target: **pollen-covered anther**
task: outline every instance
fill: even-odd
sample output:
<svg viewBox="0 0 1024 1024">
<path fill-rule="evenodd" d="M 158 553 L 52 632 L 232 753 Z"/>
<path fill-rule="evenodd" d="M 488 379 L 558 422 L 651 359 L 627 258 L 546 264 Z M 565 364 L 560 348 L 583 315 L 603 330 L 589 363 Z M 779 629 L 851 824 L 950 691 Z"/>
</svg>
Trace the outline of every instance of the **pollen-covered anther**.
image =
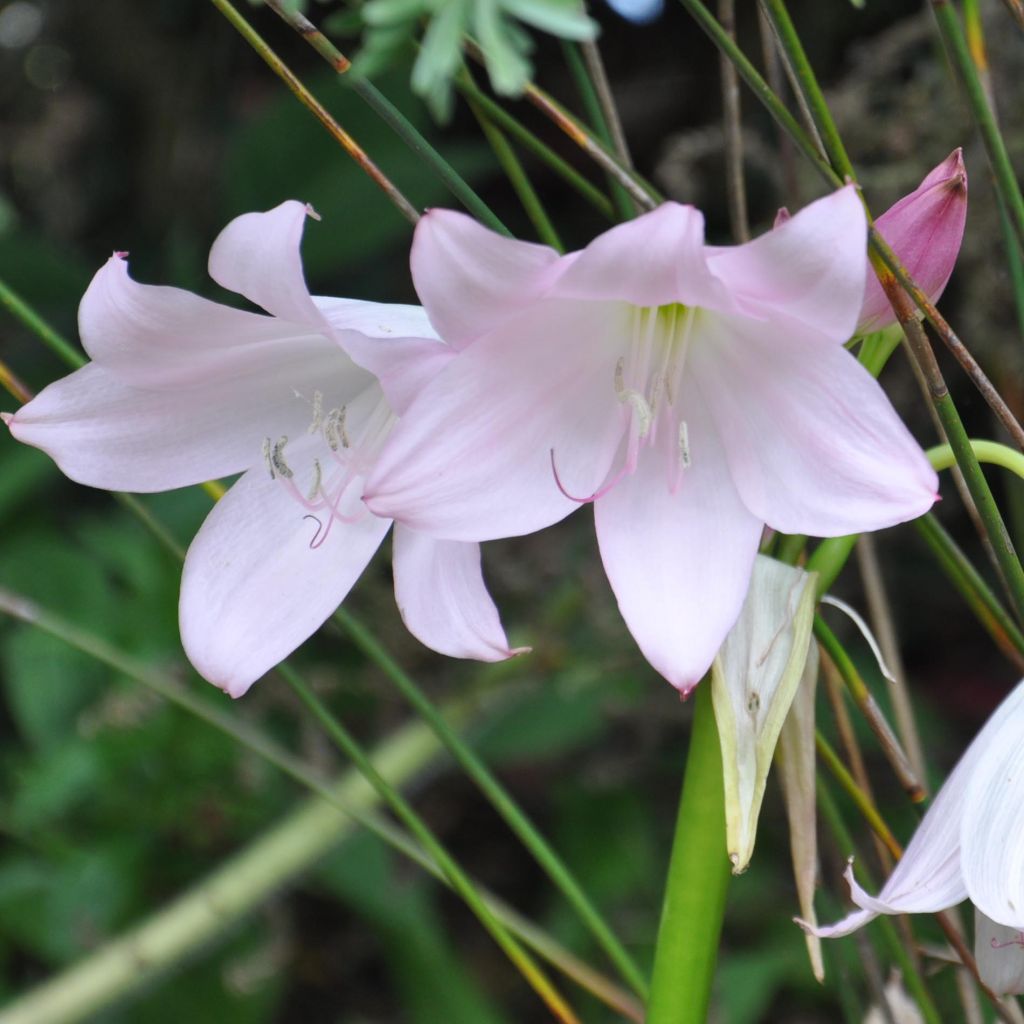
<svg viewBox="0 0 1024 1024">
<path fill-rule="evenodd" d="M 332 452 L 337 452 L 339 447 L 350 448 L 350 441 L 346 429 L 346 410 L 344 406 L 340 408 L 333 408 L 327 415 L 323 425 L 323 436 Z"/>
<path fill-rule="evenodd" d="M 322 469 L 319 459 L 313 458 L 313 479 L 310 487 L 307 492 L 307 499 L 311 502 L 317 498 L 320 492 L 322 481 Z"/>
<path fill-rule="evenodd" d="M 306 432 L 311 435 L 318 433 L 322 429 L 323 423 L 323 395 L 321 391 L 315 390 L 313 395 L 312 406 L 312 420 Z"/>
<path fill-rule="evenodd" d="M 624 377 L 624 361 L 621 357 L 616 364 L 615 375 L 615 386 L 616 394 L 620 402 L 630 406 L 638 421 L 638 434 L 641 439 L 646 437 L 650 431 L 653 421 L 653 413 L 651 405 L 641 393 L 634 389 L 625 386 Z"/>
<path fill-rule="evenodd" d="M 689 443 L 687 421 L 681 420 L 679 424 L 678 440 L 678 444 L 680 463 L 683 468 L 689 468 L 692 463 L 692 458 Z"/>
<path fill-rule="evenodd" d="M 289 480 L 293 477 L 293 473 L 291 469 L 288 465 L 284 455 L 285 448 L 288 443 L 288 436 L 282 436 L 273 446 L 269 458 L 272 472 L 284 479 Z"/>
</svg>

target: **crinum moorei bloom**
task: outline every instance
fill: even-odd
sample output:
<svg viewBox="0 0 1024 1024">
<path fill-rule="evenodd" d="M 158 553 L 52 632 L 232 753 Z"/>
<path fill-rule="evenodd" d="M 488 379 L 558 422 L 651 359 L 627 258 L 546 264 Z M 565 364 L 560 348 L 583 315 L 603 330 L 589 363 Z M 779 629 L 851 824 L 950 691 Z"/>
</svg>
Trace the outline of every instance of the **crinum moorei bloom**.
<svg viewBox="0 0 1024 1024">
<path fill-rule="evenodd" d="M 649 662 L 685 694 L 701 679 L 742 606 L 764 523 L 783 532 L 830 536 L 879 529 L 921 515 L 936 500 L 936 475 L 879 386 L 844 347 L 857 323 L 865 292 L 866 221 L 853 186 L 819 200 L 760 238 L 736 247 L 705 246 L 703 217 L 695 208 L 669 203 L 604 233 L 584 249 L 561 257 L 550 248 L 502 238 L 456 212 L 432 210 L 418 224 L 412 252 L 413 281 L 432 323 L 446 342 L 463 350 L 419 392 L 388 439 L 367 480 L 364 499 L 374 511 L 440 538 L 467 541 L 526 534 L 562 519 L 581 504 L 593 503 L 601 556 L 624 619 Z"/>
<path fill-rule="evenodd" d="M 162 491 L 242 472 L 242 476 L 212 510 L 187 552 L 182 581 L 179 622 L 185 651 L 200 673 L 235 697 L 311 635 L 332 613 L 359 577 L 389 529 L 392 520 L 371 514 L 361 501 L 362 484 L 402 408 L 417 388 L 453 354 L 437 337 L 420 307 L 310 297 L 298 253 L 308 208 L 292 200 L 268 212 L 242 215 L 227 226 L 210 249 L 209 272 L 214 281 L 265 309 L 267 315 L 230 308 L 179 289 L 139 284 L 130 278 L 123 254 L 117 254 L 96 274 L 79 307 L 80 334 L 92 362 L 46 388 L 7 422 L 15 438 L 45 450 L 71 479 L 91 486 L 140 492 Z M 433 649 L 458 657 L 499 660 L 512 654 L 482 579 L 478 544 L 437 540 L 399 525 L 393 536 L 396 598 L 410 632 Z M 372 371 L 386 378 L 387 398 Z"/>
</svg>

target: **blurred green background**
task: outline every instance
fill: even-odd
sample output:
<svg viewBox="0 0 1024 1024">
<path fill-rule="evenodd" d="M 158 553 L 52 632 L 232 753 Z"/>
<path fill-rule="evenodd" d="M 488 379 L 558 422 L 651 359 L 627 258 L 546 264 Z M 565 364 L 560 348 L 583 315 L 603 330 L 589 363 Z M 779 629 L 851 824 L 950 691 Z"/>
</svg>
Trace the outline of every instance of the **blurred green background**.
<svg viewBox="0 0 1024 1024">
<path fill-rule="evenodd" d="M 207 246 L 231 216 L 295 197 L 312 203 L 324 219 L 307 230 L 304 265 L 315 293 L 414 302 L 407 262 L 409 227 L 204 0 L 0 0 L 0 276 L 74 342 L 76 302 L 110 251 L 129 250 L 137 279 L 186 287 L 225 300 L 204 275 Z M 308 794 L 221 735 L 122 676 L 34 629 L 0 617 L 0 1004 L 139 922 L 296 810 Z M 637 654 L 619 618 L 597 559 L 588 509 L 539 536 L 488 546 L 488 577 L 513 639 L 535 651 L 511 665 L 486 668 L 436 657 L 404 633 L 392 600 L 386 546 L 346 603 L 438 701 L 470 701 L 469 736 L 567 860 L 642 964 L 650 960 L 691 712 Z M 547 1019 L 542 1008 L 460 902 L 372 838 L 357 834 L 168 974 L 95 1019 L 111 1022 L 499 1024 Z M 876 210 L 884 209 L 957 145 L 966 145 L 972 200 L 964 255 L 943 306 L 1020 415 L 1021 352 L 983 163 L 924 11 L 915 3 L 808 2 L 791 4 Z M 273 673 L 235 706 L 187 668 L 176 636 L 177 563 L 136 518 L 106 495 L 67 482 L 46 457 L 0 434 L 0 583 L 103 638 L 288 746 L 329 778 L 346 767 Z M 596 5 L 606 59 L 639 168 L 675 198 L 704 207 L 713 239 L 727 241 L 715 53 L 681 9 L 671 7 L 655 26 L 635 28 Z M 829 945 L 829 986 L 814 984 L 798 929 L 782 802 L 770 785 L 752 869 L 733 884 L 717 989 L 717 1019 L 726 1023 L 836 1021 L 842 997 L 865 1009 L 869 1000 L 853 939 Z M 935 776 L 939 779 L 1017 673 L 999 657 L 906 526 L 878 539 Z M 413 784 L 417 806 L 470 872 L 588 961 L 602 963 L 589 937 L 471 784 L 441 756 Z M 246 8 L 257 27 L 418 206 L 449 205 L 443 188 L 285 26 L 266 10 Z M 402 728 L 411 715 L 391 685 L 331 624 L 293 659 L 326 702 L 370 744 Z M 440 128 L 408 91 L 408 62 L 377 81 L 523 238 L 533 233 L 464 106 Z M 782 203 L 795 208 L 815 195 L 815 182 L 781 156 L 772 126 L 745 96 L 752 219 L 764 228 Z M 1020 67 L 1021 43 L 995 0 L 987 14 L 1006 131 L 1018 167 L 1023 161 L 1020 82 L 999 68 Z M 0 357 L 35 391 L 67 369 L 13 318 L 0 311 Z M 567 243 L 581 245 L 607 225 L 543 168 L 523 158 Z M 144 498 L 180 543 L 189 541 L 210 505 L 200 490 Z M 931 444 L 931 425 L 899 355 L 884 381 L 921 440 Z M 538 79 L 572 109 L 581 109 L 557 42 L 538 39 Z M 901 837 L 913 821 L 864 732 L 871 772 Z M 520 103 L 515 112 L 599 185 L 604 183 L 559 136 Z M 981 402 L 957 378 L 956 395 L 975 435 L 996 436 Z M 846 853 L 823 836 L 823 877 L 833 893 Z M 939 515 L 976 554 L 951 487 Z M 586 1021 L 620 1019 L 573 990 Z M 758 53 L 756 19 L 743 11 L 740 41 Z M 858 574 L 850 569 L 839 592 L 860 603 Z M 867 658 L 863 667 L 885 703 L 880 679 Z M 952 978 L 941 976 L 936 990 L 952 999 Z M 312 5 L 319 21 L 337 5 Z M 840 909 L 825 896 L 822 917 Z"/>
</svg>

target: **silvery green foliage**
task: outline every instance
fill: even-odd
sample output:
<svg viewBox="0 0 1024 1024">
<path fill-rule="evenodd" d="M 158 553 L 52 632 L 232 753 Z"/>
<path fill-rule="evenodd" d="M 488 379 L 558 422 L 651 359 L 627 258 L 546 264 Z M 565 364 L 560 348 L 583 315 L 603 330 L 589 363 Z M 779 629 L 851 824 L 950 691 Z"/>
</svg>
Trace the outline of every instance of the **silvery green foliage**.
<svg viewBox="0 0 1024 1024">
<path fill-rule="evenodd" d="M 532 72 L 531 55 L 533 44 L 525 25 L 565 39 L 586 40 L 596 36 L 597 26 L 587 15 L 581 0 L 369 0 L 361 10 L 366 32 L 356 67 L 364 74 L 373 74 L 422 30 L 421 45 L 413 70 L 413 90 L 425 100 L 439 117 L 446 117 L 451 110 L 451 80 L 462 60 L 463 41 L 467 35 L 478 43 L 483 52 L 492 87 L 501 95 L 520 95 Z"/>
</svg>

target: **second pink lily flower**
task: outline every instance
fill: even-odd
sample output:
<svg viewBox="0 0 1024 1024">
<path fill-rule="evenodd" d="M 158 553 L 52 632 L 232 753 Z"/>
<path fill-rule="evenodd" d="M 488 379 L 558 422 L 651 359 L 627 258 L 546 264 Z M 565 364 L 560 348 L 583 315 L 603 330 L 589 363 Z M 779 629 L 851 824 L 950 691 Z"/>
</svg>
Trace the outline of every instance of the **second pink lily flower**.
<svg viewBox="0 0 1024 1024">
<path fill-rule="evenodd" d="M 886 527 L 922 514 L 936 500 L 936 474 L 877 384 L 843 347 L 858 323 L 865 292 L 866 220 L 857 194 L 850 186 L 820 200 L 752 243 L 726 248 L 705 246 L 703 216 L 695 209 L 670 203 L 600 236 L 583 250 L 562 257 L 549 248 L 501 238 L 457 212 L 431 211 L 418 225 L 412 256 L 413 279 L 432 324 L 460 354 L 423 389 L 388 440 L 366 484 L 364 498 L 373 510 L 440 538 L 479 540 L 530 533 L 563 518 L 581 503 L 593 502 L 603 564 L 627 624 L 650 663 L 685 694 L 701 679 L 741 608 L 764 523 L 787 533 L 833 536 Z"/>
</svg>

